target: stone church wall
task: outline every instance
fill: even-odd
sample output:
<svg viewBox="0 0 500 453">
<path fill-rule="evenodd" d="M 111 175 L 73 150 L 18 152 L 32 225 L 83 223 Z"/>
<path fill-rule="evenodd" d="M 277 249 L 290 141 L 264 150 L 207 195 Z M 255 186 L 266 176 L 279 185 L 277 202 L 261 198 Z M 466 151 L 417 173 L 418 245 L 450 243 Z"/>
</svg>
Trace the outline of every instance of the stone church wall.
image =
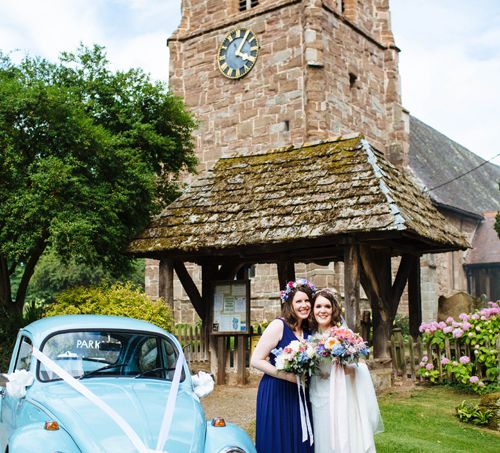
<svg viewBox="0 0 500 453">
<path fill-rule="evenodd" d="M 184 16 L 181 26 L 169 41 L 170 57 L 170 84 L 173 92 L 182 97 L 199 122 L 196 139 L 201 171 L 209 168 L 222 156 L 262 152 L 274 148 L 334 137 L 343 134 L 362 131 L 375 147 L 389 153 L 395 146 L 402 153 L 407 152 L 407 132 L 402 121 L 396 51 L 387 47 L 382 41 L 391 43 L 387 17 L 374 12 L 376 2 L 363 2 L 364 7 L 355 18 L 361 29 L 338 13 L 338 2 L 313 0 L 293 1 L 262 1 L 255 11 L 228 14 L 231 8 L 223 6 L 223 2 L 184 2 Z M 237 27 L 250 28 L 258 37 L 260 48 L 257 63 L 247 76 L 238 80 L 227 80 L 218 70 L 216 57 L 218 48 L 227 32 Z"/>
</svg>

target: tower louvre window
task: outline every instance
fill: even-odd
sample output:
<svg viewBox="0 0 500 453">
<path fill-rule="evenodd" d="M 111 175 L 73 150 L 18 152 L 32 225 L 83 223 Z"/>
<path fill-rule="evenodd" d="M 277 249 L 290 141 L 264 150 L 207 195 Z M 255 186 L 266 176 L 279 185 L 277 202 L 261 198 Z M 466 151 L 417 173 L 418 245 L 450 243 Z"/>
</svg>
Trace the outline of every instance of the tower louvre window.
<svg viewBox="0 0 500 453">
<path fill-rule="evenodd" d="M 239 0 L 239 9 L 240 11 L 244 11 L 254 7 L 258 6 L 259 2 L 258 0 Z"/>
</svg>

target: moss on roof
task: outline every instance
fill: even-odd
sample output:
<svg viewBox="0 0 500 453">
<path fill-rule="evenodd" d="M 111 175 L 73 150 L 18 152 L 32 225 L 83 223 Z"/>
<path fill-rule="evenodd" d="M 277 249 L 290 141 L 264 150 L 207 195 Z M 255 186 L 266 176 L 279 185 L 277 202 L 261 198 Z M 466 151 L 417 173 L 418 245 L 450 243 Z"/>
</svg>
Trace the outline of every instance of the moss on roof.
<svg viewBox="0 0 500 453">
<path fill-rule="evenodd" d="M 458 231 L 448 223 L 432 204 L 406 176 L 387 161 L 381 153 L 374 149 L 361 136 L 295 148 L 277 149 L 261 154 L 220 159 L 211 171 L 200 177 L 149 226 L 130 246 L 130 251 L 141 255 L 176 250 L 184 252 L 212 249 L 223 249 L 280 243 L 300 239 L 319 239 L 348 233 L 403 232 L 448 249 L 466 248 L 468 244 Z"/>
</svg>

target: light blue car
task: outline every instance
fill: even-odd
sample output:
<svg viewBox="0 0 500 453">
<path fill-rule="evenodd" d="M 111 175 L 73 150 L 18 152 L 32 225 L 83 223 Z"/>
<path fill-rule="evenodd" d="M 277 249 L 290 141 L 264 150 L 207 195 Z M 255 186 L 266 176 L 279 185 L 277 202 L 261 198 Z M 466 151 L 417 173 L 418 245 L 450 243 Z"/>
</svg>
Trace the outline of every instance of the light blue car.
<svg viewBox="0 0 500 453">
<path fill-rule="evenodd" d="M 161 450 L 156 450 L 160 433 L 165 425 L 164 416 L 169 393 L 175 394 L 174 371 L 182 349 L 176 338 L 162 329 L 149 323 L 133 319 L 105 316 L 83 315 L 52 317 L 37 321 L 20 330 L 10 363 L 8 376 L 2 375 L 0 405 L 0 453 L 134 453 L 141 451 L 117 420 L 121 418 L 148 452 L 189 453 L 256 453 L 253 443 L 244 430 L 235 425 L 205 420 L 204 412 L 194 388 L 193 379 L 185 362 L 177 373 L 180 378 L 177 394 L 172 407 L 173 413 L 165 444 Z M 16 376 L 22 375 L 33 382 L 21 386 L 21 395 L 12 390 L 19 383 Z M 89 391 L 94 399 L 76 389 L 79 384 Z M 112 416 L 96 403 L 100 401 L 116 415 Z M 38 351 L 49 360 L 41 364 Z M 63 380 L 60 369 L 68 373 Z"/>
</svg>

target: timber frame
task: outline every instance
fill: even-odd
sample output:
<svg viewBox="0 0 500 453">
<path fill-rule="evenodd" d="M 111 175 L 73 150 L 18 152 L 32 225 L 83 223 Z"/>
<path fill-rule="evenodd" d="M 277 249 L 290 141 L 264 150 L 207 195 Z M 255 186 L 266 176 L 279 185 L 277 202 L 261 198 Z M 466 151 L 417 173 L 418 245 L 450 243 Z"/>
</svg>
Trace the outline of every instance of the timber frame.
<svg viewBox="0 0 500 453">
<path fill-rule="evenodd" d="M 360 135 L 304 147 L 273 150 L 263 154 L 220 159 L 213 170 L 201 176 L 138 237 L 130 244 L 130 252 L 136 255 L 160 260 L 160 295 L 172 301 L 174 271 L 202 321 L 211 352 L 220 355 L 220 341 L 209 330 L 214 281 L 233 279 L 252 264 L 275 263 L 281 289 L 290 280 L 295 280 L 295 263 L 314 263 L 322 265 L 332 262 L 344 262 L 344 301 L 347 322 L 355 330 L 360 330 L 360 285 L 364 288 L 372 307 L 374 357 L 386 361 L 390 354 L 388 346 L 394 320 L 403 291 L 408 285 L 410 325 L 411 334 L 416 337 L 421 320 L 420 256 L 425 253 L 436 253 L 462 249 L 470 247 L 463 235 L 450 225 L 409 177 L 391 164 Z M 201 293 L 186 268 L 185 262 L 198 264 L 202 271 Z M 401 257 L 394 280 L 392 266 L 394 257 Z M 218 381 L 223 381 L 223 371 L 218 370 Z"/>
</svg>

